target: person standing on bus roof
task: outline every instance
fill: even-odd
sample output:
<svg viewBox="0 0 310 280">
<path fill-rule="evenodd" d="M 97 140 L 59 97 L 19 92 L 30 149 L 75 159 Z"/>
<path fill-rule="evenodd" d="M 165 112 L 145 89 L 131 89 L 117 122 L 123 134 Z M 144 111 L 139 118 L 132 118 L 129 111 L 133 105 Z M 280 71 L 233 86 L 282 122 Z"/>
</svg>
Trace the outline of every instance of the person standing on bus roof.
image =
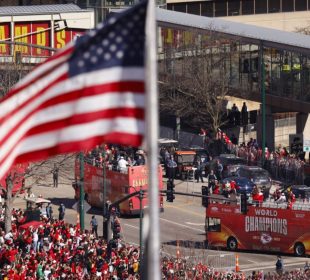
<svg viewBox="0 0 310 280">
<path fill-rule="evenodd" d="M 287 201 L 288 205 L 287 207 L 288 209 L 292 209 L 293 207 L 293 205 L 296 200 L 296 198 L 294 194 L 291 190 L 291 189 L 290 187 L 287 191 Z"/>
<path fill-rule="evenodd" d="M 127 168 L 128 162 L 123 158 L 125 157 L 121 156 L 118 162 L 118 163 L 117 167 L 120 172 L 123 173 L 127 173 Z"/>
<path fill-rule="evenodd" d="M 255 206 L 260 206 L 262 204 L 263 200 L 263 194 L 257 186 L 255 185 L 252 192 L 252 199 Z"/>
<path fill-rule="evenodd" d="M 218 180 L 221 180 L 222 178 L 223 166 L 219 160 L 217 160 L 216 163 L 216 173 Z"/>
<path fill-rule="evenodd" d="M 135 163 L 136 166 L 140 166 L 145 164 L 145 162 L 141 154 L 140 153 L 137 157 L 137 159 Z"/>
<path fill-rule="evenodd" d="M 207 177 L 208 186 L 210 190 L 212 190 L 215 184 L 215 182 L 217 179 L 216 174 L 215 176 L 214 171 L 215 170 L 211 169 L 209 175 Z"/>
<path fill-rule="evenodd" d="M 218 180 L 215 180 L 215 181 L 212 191 L 213 194 L 218 194 L 218 195 L 222 193 L 222 189 L 220 184 Z"/>
</svg>

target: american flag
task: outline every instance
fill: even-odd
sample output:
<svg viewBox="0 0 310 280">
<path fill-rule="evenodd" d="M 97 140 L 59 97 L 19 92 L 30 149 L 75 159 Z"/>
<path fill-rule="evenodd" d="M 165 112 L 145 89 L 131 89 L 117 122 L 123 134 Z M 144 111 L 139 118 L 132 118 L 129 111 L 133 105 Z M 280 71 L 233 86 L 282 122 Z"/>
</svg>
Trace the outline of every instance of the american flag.
<svg viewBox="0 0 310 280">
<path fill-rule="evenodd" d="M 111 16 L 105 22 L 70 44 L 58 53 L 36 68 L 13 88 L 0 104 L 0 178 L 8 171 L 13 163 L 41 160 L 53 155 L 77 151 L 90 148 L 102 142 L 136 146 L 141 145 L 144 134 L 145 71 L 144 66 L 145 25 L 146 17 L 147 1 L 142 1 L 131 8 Z"/>
</svg>

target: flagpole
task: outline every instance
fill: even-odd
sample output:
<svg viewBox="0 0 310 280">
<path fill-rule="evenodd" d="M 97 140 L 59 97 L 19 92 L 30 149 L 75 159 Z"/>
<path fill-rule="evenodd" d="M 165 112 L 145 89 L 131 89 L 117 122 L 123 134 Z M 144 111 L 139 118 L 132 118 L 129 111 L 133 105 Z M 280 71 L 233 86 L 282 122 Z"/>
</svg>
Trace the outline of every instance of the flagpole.
<svg viewBox="0 0 310 280">
<path fill-rule="evenodd" d="M 158 111 L 157 76 L 157 40 L 156 36 L 157 32 L 156 28 L 155 9 L 155 1 L 149 0 L 148 3 L 146 25 L 146 134 L 146 140 L 148 155 L 149 181 L 148 189 L 149 199 L 149 222 L 147 246 L 148 248 L 145 252 L 146 254 L 144 263 L 147 267 L 144 268 L 146 272 L 148 280 L 160 280 L 160 260 L 159 256 L 160 246 L 159 211 L 158 169 Z"/>
</svg>

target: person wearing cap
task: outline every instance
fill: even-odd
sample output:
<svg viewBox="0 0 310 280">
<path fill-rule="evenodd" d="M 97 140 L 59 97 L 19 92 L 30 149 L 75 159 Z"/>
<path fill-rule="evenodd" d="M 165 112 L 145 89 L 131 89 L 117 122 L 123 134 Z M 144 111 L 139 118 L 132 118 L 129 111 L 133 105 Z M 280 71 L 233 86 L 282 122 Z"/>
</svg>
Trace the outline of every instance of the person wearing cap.
<svg viewBox="0 0 310 280">
<path fill-rule="evenodd" d="M 118 161 L 117 169 L 122 173 L 127 173 L 127 169 L 128 163 L 124 158 L 122 155 Z"/>
</svg>

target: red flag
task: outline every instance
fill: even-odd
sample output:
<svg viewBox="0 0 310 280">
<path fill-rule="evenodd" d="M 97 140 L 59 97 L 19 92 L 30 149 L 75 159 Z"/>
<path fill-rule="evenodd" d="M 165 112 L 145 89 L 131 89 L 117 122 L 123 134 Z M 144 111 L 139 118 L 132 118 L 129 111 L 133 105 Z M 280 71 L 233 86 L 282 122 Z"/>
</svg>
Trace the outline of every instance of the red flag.
<svg viewBox="0 0 310 280">
<path fill-rule="evenodd" d="M 0 104 L 0 178 L 8 171 L 13 163 L 43 159 L 56 154 L 72 152 L 90 148 L 97 144 L 104 142 L 136 146 L 141 145 L 144 134 L 144 109 L 145 87 L 144 59 L 145 25 L 147 1 L 142 1 L 135 6 L 121 13 L 117 13 L 96 29 L 89 32 L 39 66 L 15 86 L 8 95 Z"/>
</svg>

